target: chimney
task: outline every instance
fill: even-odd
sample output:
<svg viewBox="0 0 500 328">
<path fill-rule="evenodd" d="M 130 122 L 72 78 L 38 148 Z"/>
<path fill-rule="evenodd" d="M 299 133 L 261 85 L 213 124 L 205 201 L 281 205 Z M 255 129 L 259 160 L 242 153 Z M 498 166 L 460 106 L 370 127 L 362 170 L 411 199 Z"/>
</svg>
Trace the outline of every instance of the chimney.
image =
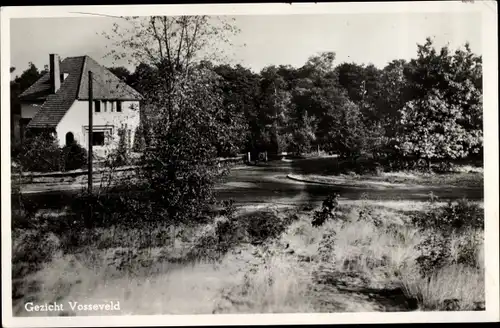
<svg viewBox="0 0 500 328">
<path fill-rule="evenodd" d="M 50 75 L 51 89 L 51 93 L 56 93 L 60 87 L 61 83 L 60 74 L 60 60 L 59 55 L 55 54 L 50 54 Z"/>
</svg>

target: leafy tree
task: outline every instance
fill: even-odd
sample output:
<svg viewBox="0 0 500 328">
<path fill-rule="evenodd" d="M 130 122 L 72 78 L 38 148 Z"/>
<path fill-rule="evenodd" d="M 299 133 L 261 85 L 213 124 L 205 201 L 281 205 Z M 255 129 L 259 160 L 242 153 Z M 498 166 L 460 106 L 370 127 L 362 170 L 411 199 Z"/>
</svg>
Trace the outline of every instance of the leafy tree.
<svg viewBox="0 0 500 328">
<path fill-rule="evenodd" d="M 280 75 L 277 66 L 268 66 L 261 71 L 261 81 L 260 85 L 261 91 L 260 105 L 261 115 L 261 124 L 263 124 L 264 135 L 269 137 L 269 146 L 273 152 L 278 153 L 287 150 L 291 139 L 288 127 L 288 121 L 290 113 L 291 99 L 291 95 L 288 89 L 288 85 L 284 78 Z"/>
<path fill-rule="evenodd" d="M 402 129 L 398 138 L 399 148 L 405 156 L 412 156 L 427 160 L 428 164 L 433 159 L 443 159 L 447 160 L 461 158 L 478 151 L 482 143 L 482 130 L 468 130 L 459 122 L 464 119 L 465 114 L 462 108 L 456 105 L 451 105 L 446 102 L 443 95 L 438 91 L 427 93 L 426 98 L 414 100 L 407 103 L 401 112 L 401 125 Z"/>
<path fill-rule="evenodd" d="M 223 144 L 218 146 L 220 155 L 222 149 L 226 148 L 226 153 L 232 148 L 232 152 L 239 151 L 245 148 L 248 150 L 255 150 L 256 144 L 258 127 L 255 126 L 259 124 L 256 119 L 259 93 L 259 77 L 255 74 L 240 65 L 233 67 L 226 65 L 218 65 L 212 69 L 223 79 L 222 86 L 222 91 L 224 100 L 225 120 L 232 130 L 230 133 L 232 137 L 227 139 L 232 142 L 229 144 Z"/>
<path fill-rule="evenodd" d="M 108 67 L 109 72 L 110 71 L 119 78 L 123 81 L 129 84 L 130 84 L 131 75 L 132 75 L 130 71 L 126 68 L 122 66 L 118 66 L 116 67 Z"/>
<path fill-rule="evenodd" d="M 410 98 L 407 92 L 407 81 L 404 72 L 407 62 L 404 60 L 393 60 L 381 71 L 381 84 L 379 96 L 376 102 L 377 111 L 383 124 L 385 130 L 386 136 L 390 138 L 394 136 L 398 125 L 400 121 L 400 111 Z"/>
<path fill-rule="evenodd" d="M 354 102 L 359 104 L 363 100 L 365 93 L 364 83 L 365 79 L 365 71 L 363 66 L 355 63 L 342 63 L 335 68 L 338 75 L 338 80 L 341 87 L 345 89 L 349 98 Z"/>
<path fill-rule="evenodd" d="M 44 70 L 39 70 L 31 61 L 28 68 L 21 73 L 21 75 L 15 77 L 10 83 L 11 123 L 11 139 L 13 147 L 11 149 L 14 155 L 15 151 L 19 148 L 14 139 L 15 126 L 20 123 L 15 121 L 20 118 L 21 112 L 21 105 L 19 99 L 19 95 L 28 88 L 47 72 L 47 68 L 44 68 Z M 17 69 L 14 67 L 10 67 L 10 73 L 12 73 Z"/>
<path fill-rule="evenodd" d="M 475 56 L 466 43 L 465 50 L 458 49 L 452 56 L 448 47 L 442 47 L 440 52 L 433 47 L 432 40 L 428 38 L 424 45 L 418 45 L 418 56 L 407 65 L 405 73 L 408 83 L 407 87 L 412 97 L 401 110 L 401 122 L 397 140 L 399 147 L 405 155 L 414 155 L 429 161 L 433 159 L 456 159 L 480 152 L 482 148 L 482 74 L 481 57 Z"/>
<path fill-rule="evenodd" d="M 299 117 L 294 119 L 291 124 L 291 135 L 290 150 L 294 152 L 301 153 L 306 153 L 310 151 L 312 147 L 313 143 L 316 139 L 316 122 L 314 118 L 309 116 L 307 112 L 305 112 Z"/>
<path fill-rule="evenodd" d="M 13 79 L 13 83 L 17 85 L 17 89 L 18 89 L 20 93 L 24 91 L 34 83 L 43 75 L 48 72 L 47 68 L 44 68 L 44 70 L 39 71 L 35 64 L 34 65 L 31 61 L 28 68 L 22 72 L 20 76 L 16 76 L 14 80 Z"/>
<path fill-rule="evenodd" d="M 342 95 L 335 95 L 335 98 L 331 99 L 333 106 L 330 107 L 319 127 L 323 141 L 323 146 L 325 150 L 338 153 L 341 157 L 355 159 L 365 152 L 366 142 L 366 130 L 363 124 L 360 109 L 355 103 L 347 99 Z"/>
<path fill-rule="evenodd" d="M 116 47 L 111 53 L 121 59 L 131 54 L 134 59 L 142 64 L 141 71 L 147 79 L 141 79 L 141 89 L 144 98 L 144 113 L 147 118 L 144 122 L 142 131 L 147 141 L 142 157 L 142 165 L 138 173 L 141 178 L 142 187 L 150 191 L 148 219 L 156 219 L 187 222 L 203 213 L 214 199 L 213 185 L 217 182 L 221 172 L 216 159 L 217 153 L 216 144 L 227 137 L 228 124 L 224 120 L 223 99 L 221 92 L 221 78 L 204 64 L 200 65 L 200 61 L 214 59 L 203 55 L 217 47 L 216 41 L 226 42 L 227 36 L 235 31 L 232 25 L 224 21 L 217 25 L 213 18 L 206 16 L 197 16 L 163 17 L 153 16 L 148 18 L 138 17 L 126 18 L 132 28 L 123 30 L 117 25 L 111 37 Z"/>
</svg>

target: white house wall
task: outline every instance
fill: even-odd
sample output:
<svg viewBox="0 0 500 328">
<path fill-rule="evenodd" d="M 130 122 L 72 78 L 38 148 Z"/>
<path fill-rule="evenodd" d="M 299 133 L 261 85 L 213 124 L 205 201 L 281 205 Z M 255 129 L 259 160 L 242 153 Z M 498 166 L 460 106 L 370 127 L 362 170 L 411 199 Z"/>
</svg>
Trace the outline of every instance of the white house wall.
<svg viewBox="0 0 500 328">
<path fill-rule="evenodd" d="M 139 106 L 139 101 L 122 101 L 122 112 L 103 112 L 103 105 L 101 105 L 101 112 L 97 113 L 93 112 L 93 128 L 95 132 L 101 130 L 105 126 L 112 131 L 111 137 L 108 144 L 104 146 L 98 146 L 94 145 L 93 149 L 96 154 L 100 156 L 104 156 L 113 148 L 117 146 L 119 138 L 118 135 L 118 130 L 123 124 L 127 124 L 127 129 L 131 129 L 131 144 L 133 145 L 135 133 L 140 121 Z M 88 101 L 84 101 L 76 100 L 59 123 L 56 129 L 60 146 L 65 146 L 66 134 L 71 131 L 74 136 L 74 140 L 87 149 L 88 149 Z"/>
</svg>

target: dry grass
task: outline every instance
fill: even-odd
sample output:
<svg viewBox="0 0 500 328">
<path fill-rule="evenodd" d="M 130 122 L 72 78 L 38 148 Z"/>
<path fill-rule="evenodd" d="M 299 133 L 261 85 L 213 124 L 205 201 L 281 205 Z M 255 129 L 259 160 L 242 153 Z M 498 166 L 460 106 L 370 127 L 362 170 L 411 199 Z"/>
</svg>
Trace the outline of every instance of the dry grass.
<svg viewBox="0 0 500 328">
<path fill-rule="evenodd" d="M 204 225 L 179 227 L 174 230 L 160 226 L 149 229 L 125 229 L 118 227 L 92 231 L 80 241 L 81 248 L 72 252 L 55 252 L 37 271 L 18 277 L 14 284 L 22 296 L 15 304 L 14 313 L 18 315 L 35 315 L 25 312 L 22 306 L 28 299 L 40 302 L 93 302 L 120 301 L 121 314 L 275 313 L 410 310 L 409 304 L 393 305 L 386 302 L 394 295 L 386 295 L 384 301 L 370 298 L 365 293 L 394 292 L 395 288 L 402 289 L 403 298 L 392 303 L 415 299 L 420 310 L 443 310 L 445 301 L 457 299 L 460 310 L 476 309 L 476 302 L 484 302 L 484 250 L 482 246 L 482 231 L 471 230 L 452 236 L 450 263 L 427 277 L 420 276 L 417 259 L 420 254 L 416 247 L 426 235 L 411 224 L 408 215 L 396 209 L 364 201 L 342 207 L 342 220 L 325 222 L 324 226 L 316 227 L 311 226 L 311 213 L 300 213 L 278 236 L 259 245 L 246 244 L 244 239 L 212 259 L 199 250 L 212 248 L 209 242 L 217 237 L 216 225 L 226 221 L 223 217 Z M 479 267 L 453 263 L 469 240 L 481 241 L 474 252 Z M 54 234 L 48 234 L 53 245 L 64 248 L 65 239 L 56 240 Z M 64 315 L 112 315 L 117 313 L 75 312 Z M 22 252 L 18 238 L 13 251 Z M 360 217 L 360 210 L 371 214 Z M 229 229 L 228 234 L 235 234 L 237 230 Z M 196 256 L 186 261 L 190 254 Z"/>
<path fill-rule="evenodd" d="M 423 232 L 411 225 L 406 215 L 389 208 L 374 207 L 366 204 L 346 209 L 345 221 L 332 222 L 328 220 L 322 227 L 314 228 L 306 221 L 295 222 L 290 227 L 289 232 L 283 238 L 295 251 L 299 258 L 313 259 L 312 266 L 324 276 L 334 277 L 335 284 L 346 284 L 357 293 L 361 293 L 365 290 L 385 291 L 400 288 L 408 300 L 415 300 L 420 310 L 444 310 L 446 301 L 458 299 L 458 309 L 465 310 L 477 309 L 477 303 L 484 302 L 484 251 L 482 239 L 483 232 L 478 230 L 467 230 L 451 236 L 449 263 L 429 276 L 422 277 L 416 260 L 421 254 L 415 247 L 423 241 L 428 232 Z M 468 243 L 477 244 L 474 254 L 478 267 L 462 264 L 455 264 L 463 247 Z M 326 236 L 335 236 L 325 259 L 318 256 L 324 246 L 321 242 Z M 360 219 L 359 210 L 368 206 L 371 210 L 371 218 L 381 218 L 382 225 L 377 225 L 375 220 Z M 352 279 L 353 276 L 361 279 Z"/>
<path fill-rule="evenodd" d="M 457 308 L 450 308 L 450 310 L 462 310 L 469 311 L 476 310 L 476 303 L 484 302 L 485 296 L 485 288 L 484 271 L 458 264 L 453 264 L 438 270 L 433 276 L 423 278 L 418 276 L 415 270 L 410 269 L 402 275 L 401 281 L 407 294 L 417 298 L 423 310 L 431 311 L 440 310 L 445 310 L 447 301 L 457 300 Z"/>
</svg>

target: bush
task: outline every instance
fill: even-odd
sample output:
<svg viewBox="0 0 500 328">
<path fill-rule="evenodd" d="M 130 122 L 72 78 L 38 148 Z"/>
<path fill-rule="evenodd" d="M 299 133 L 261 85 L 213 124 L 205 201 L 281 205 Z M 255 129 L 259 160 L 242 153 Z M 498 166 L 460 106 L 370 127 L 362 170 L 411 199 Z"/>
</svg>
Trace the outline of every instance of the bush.
<svg viewBox="0 0 500 328">
<path fill-rule="evenodd" d="M 456 250 L 455 255 L 454 262 L 458 264 L 462 264 L 470 267 L 477 268 L 481 267 L 479 252 L 481 247 L 485 243 L 481 232 L 477 230 L 465 233 L 460 236 L 454 245 Z"/>
<path fill-rule="evenodd" d="M 64 146 L 61 151 L 62 155 L 61 165 L 61 169 L 65 171 L 70 170 L 80 169 L 85 167 L 88 163 L 87 156 L 87 150 L 82 147 L 82 146 L 75 142 L 74 144 Z"/>
<path fill-rule="evenodd" d="M 312 222 L 312 225 L 316 227 L 323 225 L 325 221 L 330 220 L 337 219 L 338 215 L 337 211 L 339 206 L 338 201 L 339 194 L 335 194 L 329 195 L 323 202 L 321 211 L 315 211 Z"/>
<path fill-rule="evenodd" d="M 421 275 L 426 277 L 431 275 L 434 272 L 444 267 L 449 261 L 451 253 L 450 246 L 450 239 L 442 234 L 437 234 L 430 232 L 423 241 L 416 246 L 416 248 L 421 254 L 416 260 L 420 268 Z"/>
<path fill-rule="evenodd" d="M 12 258 L 12 263 L 25 262 L 29 262 L 35 264 L 39 264 L 50 261 L 55 254 L 60 248 L 60 241 L 57 236 L 50 232 L 44 232 L 36 230 L 20 230 L 20 232 L 13 235 Z"/>
<path fill-rule="evenodd" d="M 450 201 L 445 206 L 441 207 L 433 206 L 429 211 L 415 214 L 412 218 L 413 223 L 418 227 L 422 229 L 433 229 L 448 234 L 458 230 L 462 230 L 466 228 L 479 229 L 484 229 L 484 211 L 480 208 L 478 204 L 472 202 L 466 199 L 461 199 L 454 203 Z"/>
<path fill-rule="evenodd" d="M 52 133 L 43 131 L 43 132 L 27 134 L 27 137 L 21 146 L 15 159 L 21 167 L 22 171 L 39 172 L 51 172 L 60 170 L 61 166 L 61 150 L 58 145 L 56 138 Z"/>
<path fill-rule="evenodd" d="M 110 154 L 111 164 L 114 166 L 122 166 L 130 164 L 130 153 L 129 149 L 127 145 L 127 138 L 126 129 L 120 128 L 118 132 L 119 139 L 117 148 Z"/>
<path fill-rule="evenodd" d="M 421 254 L 417 259 L 421 272 L 422 276 L 428 276 L 445 265 L 452 263 L 464 264 L 472 267 L 476 267 L 480 266 L 477 255 L 479 247 L 482 243 L 481 232 L 484 228 L 484 214 L 479 205 L 466 199 L 462 199 L 455 202 L 448 202 L 448 204 L 442 207 L 434 205 L 427 212 L 415 214 L 412 218 L 413 223 L 422 230 L 425 231 L 425 238 L 416 247 Z"/>
<path fill-rule="evenodd" d="M 257 244 L 261 243 L 270 238 L 274 238 L 284 231 L 286 227 L 286 223 L 272 212 L 258 212 L 241 219 L 241 224 L 250 239 L 251 243 Z"/>
<path fill-rule="evenodd" d="M 319 244 L 318 251 L 320 258 L 322 261 L 329 262 L 331 263 L 334 258 L 334 255 L 336 234 L 335 230 L 331 229 L 328 229 L 323 235 L 321 240 Z"/>
<path fill-rule="evenodd" d="M 378 228 L 382 226 L 382 222 L 383 222 L 380 216 L 373 213 L 373 208 L 369 206 L 363 206 L 360 208 L 359 215 L 359 220 L 364 222 L 371 223 L 376 227 Z"/>
</svg>

